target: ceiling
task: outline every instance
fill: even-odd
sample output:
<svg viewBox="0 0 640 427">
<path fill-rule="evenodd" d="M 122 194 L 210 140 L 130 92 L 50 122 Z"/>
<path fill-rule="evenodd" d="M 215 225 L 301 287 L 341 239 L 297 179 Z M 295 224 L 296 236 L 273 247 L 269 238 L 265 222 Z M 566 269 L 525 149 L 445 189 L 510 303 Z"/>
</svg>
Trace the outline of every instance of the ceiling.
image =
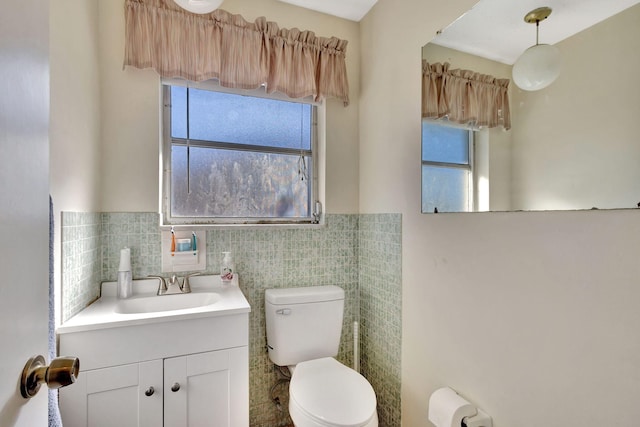
<svg viewBox="0 0 640 427">
<path fill-rule="evenodd" d="M 539 43 L 554 44 L 567 38 L 640 2 L 639 0 L 480 0 L 473 8 L 444 29 L 432 41 L 437 44 L 511 65 L 526 48 L 535 44 L 535 25 L 525 23 L 523 17 L 530 11 L 542 6 L 549 6 L 553 10 L 549 18 L 540 23 Z M 375 4 L 378 0 L 278 0 L 283 2 L 350 20 L 359 22 Z"/>
<path fill-rule="evenodd" d="M 364 17 L 377 1 L 378 0 L 280 0 L 280 1 L 298 6 L 336 16 L 342 18 L 358 22 Z"/>
<path fill-rule="evenodd" d="M 524 22 L 524 16 L 531 10 L 544 6 L 550 7 L 553 13 L 539 25 L 539 43 L 544 44 L 554 44 L 630 7 L 640 2 L 639 0 L 481 0 L 469 11 L 451 24 L 431 41 L 437 44 L 511 65 L 526 48 L 535 44 L 535 25 Z"/>
</svg>

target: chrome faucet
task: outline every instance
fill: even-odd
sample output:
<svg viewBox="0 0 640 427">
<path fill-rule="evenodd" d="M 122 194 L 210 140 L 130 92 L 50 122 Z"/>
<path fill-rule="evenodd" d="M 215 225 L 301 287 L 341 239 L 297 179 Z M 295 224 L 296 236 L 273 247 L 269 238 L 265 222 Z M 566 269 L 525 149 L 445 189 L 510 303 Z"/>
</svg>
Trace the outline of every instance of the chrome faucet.
<svg viewBox="0 0 640 427">
<path fill-rule="evenodd" d="M 157 292 L 157 296 L 167 295 L 189 293 L 191 292 L 191 288 L 189 282 L 189 278 L 193 276 L 200 274 L 198 273 L 192 273 L 188 275 L 183 278 L 181 283 L 177 275 L 174 272 L 167 281 L 164 277 L 156 275 L 150 275 L 147 277 L 153 278 L 157 278 L 159 281 L 159 286 Z"/>
</svg>

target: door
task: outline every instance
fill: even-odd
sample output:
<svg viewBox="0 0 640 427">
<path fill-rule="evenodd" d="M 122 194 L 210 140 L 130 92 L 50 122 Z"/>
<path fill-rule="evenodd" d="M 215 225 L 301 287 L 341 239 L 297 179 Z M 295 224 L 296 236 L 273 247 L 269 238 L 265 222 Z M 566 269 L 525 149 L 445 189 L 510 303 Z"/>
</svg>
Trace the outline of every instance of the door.
<svg viewBox="0 0 640 427">
<path fill-rule="evenodd" d="M 157 427 L 163 425 L 163 364 L 161 359 L 151 361 L 92 370 L 83 372 L 73 386 L 60 390 L 60 408 L 64 427 Z"/>
<path fill-rule="evenodd" d="M 165 427 L 248 427 L 248 347 L 235 348 L 166 359 L 164 364 L 165 398 Z"/>
<path fill-rule="evenodd" d="M 49 0 L 3 1 L 0 17 L 0 272 L 2 279 L 0 286 L 0 339 L 2 350 L 0 357 L 0 427 L 47 426 L 47 397 L 46 386 L 33 398 L 26 400 L 20 395 L 19 384 L 22 370 L 29 358 L 35 355 L 47 355 L 49 255 L 48 239 L 49 195 L 49 164 L 48 123 L 49 107 L 48 34 Z"/>
</svg>

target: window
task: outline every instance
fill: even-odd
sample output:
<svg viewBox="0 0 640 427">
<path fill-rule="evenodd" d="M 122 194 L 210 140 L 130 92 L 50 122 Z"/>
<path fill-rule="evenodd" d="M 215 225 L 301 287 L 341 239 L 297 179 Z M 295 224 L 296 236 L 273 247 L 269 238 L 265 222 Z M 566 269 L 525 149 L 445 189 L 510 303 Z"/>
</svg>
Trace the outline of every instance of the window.
<svg viewBox="0 0 640 427">
<path fill-rule="evenodd" d="M 317 222 L 318 214 L 314 212 L 316 192 L 316 104 L 269 98 L 264 93 L 251 95 L 172 85 L 163 85 L 164 111 L 163 179 L 163 221 L 168 224 L 223 223 L 264 223 Z"/>
<path fill-rule="evenodd" d="M 422 120 L 422 212 L 462 212 L 473 211 L 473 187 L 473 161 L 474 131 L 465 128 L 446 125 L 428 120 Z"/>
</svg>

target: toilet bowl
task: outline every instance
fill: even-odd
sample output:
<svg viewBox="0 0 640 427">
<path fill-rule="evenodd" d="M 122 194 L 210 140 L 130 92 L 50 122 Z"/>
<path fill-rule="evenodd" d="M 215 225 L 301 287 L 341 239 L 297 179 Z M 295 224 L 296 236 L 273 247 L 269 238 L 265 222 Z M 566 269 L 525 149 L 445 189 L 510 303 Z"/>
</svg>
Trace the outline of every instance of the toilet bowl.
<svg viewBox="0 0 640 427">
<path fill-rule="evenodd" d="M 289 409 L 290 415 L 296 427 L 378 427 L 378 422 L 376 407 L 376 397 L 373 389 L 366 379 L 360 374 L 330 357 L 300 362 L 293 370 L 289 391 Z"/>
</svg>

